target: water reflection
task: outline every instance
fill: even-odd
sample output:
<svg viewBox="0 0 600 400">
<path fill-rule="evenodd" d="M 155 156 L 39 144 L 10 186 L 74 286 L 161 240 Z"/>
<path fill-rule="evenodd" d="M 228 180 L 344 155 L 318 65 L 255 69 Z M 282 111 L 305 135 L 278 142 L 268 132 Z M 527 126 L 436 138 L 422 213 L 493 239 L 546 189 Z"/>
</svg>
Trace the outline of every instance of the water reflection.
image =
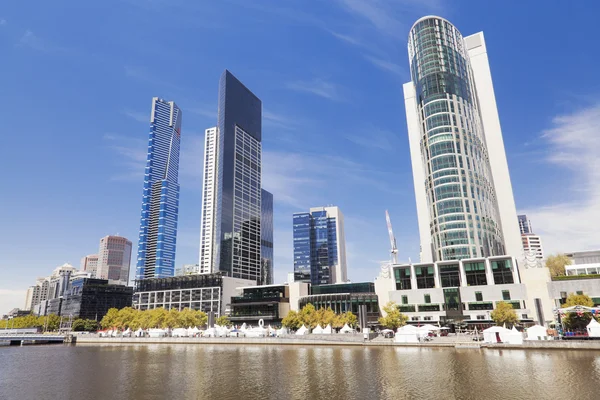
<svg viewBox="0 0 600 400">
<path fill-rule="evenodd" d="M 600 352 L 586 351 L 545 351 L 367 347 L 194 345 L 78 346 L 59 346 L 13 347 L 0 349 L 0 399 L 31 398 L 99 399 L 112 398 L 143 399 L 259 399 L 371 399 L 386 398 L 402 399 L 425 398 L 495 399 L 564 398 L 595 399 L 600 382 Z"/>
</svg>

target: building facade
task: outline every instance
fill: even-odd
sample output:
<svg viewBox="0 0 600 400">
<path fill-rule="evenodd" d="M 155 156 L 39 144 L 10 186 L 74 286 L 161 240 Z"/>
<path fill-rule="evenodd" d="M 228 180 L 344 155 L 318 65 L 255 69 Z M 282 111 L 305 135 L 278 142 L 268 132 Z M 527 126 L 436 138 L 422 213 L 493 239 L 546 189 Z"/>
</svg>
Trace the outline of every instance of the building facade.
<svg viewBox="0 0 600 400">
<path fill-rule="evenodd" d="M 523 253 L 516 215 L 516 211 L 493 88 L 483 33 L 479 33 L 465 38 L 451 23 L 441 17 L 429 16 L 417 21 L 410 30 L 408 48 L 412 81 L 403 85 L 421 244 L 421 262 L 456 260 L 509 254 L 517 256 Z"/>
<path fill-rule="evenodd" d="M 323 207 L 311 208 L 308 213 L 294 213 L 293 218 L 294 265 L 294 281 L 308 282 L 315 285 L 347 282 L 347 271 L 344 226 L 344 220 L 342 212 L 335 206 Z"/>
<path fill-rule="evenodd" d="M 529 234 L 534 234 L 531 224 L 530 220 L 528 219 L 526 215 L 518 215 L 518 221 L 520 232 L 522 235 Z"/>
<path fill-rule="evenodd" d="M 263 189 L 261 191 L 261 220 L 260 224 L 261 240 L 261 285 L 269 285 L 273 284 L 274 255 L 273 216 L 273 194 Z"/>
<path fill-rule="evenodd" d="M 170 102 L 157 98 L 153 98 L 150 122 L 147 163 L 145 173 L 136 270 L 136 280 L 158 277 L 168 277 L 174 275 L 179 198 L 179 190 L 178 177 L 182 112 L 174 102 Z"/>
<path fill-rule="evenodd" d="M 91 254 L 93 255 L 88 255 L 84 257 L 81 259 L 80 270 L 83 271 L 90 273 L 92 277 L 96 277 L 97 272 L 98 260 L 98 254 Z"/>
<path fill-rule="evenodd" d="M 203 273 L 215 273 L 220 272 L 231 277 L 263 282 L 269 277 L 263 277 L 261 262 L 261 190 L 262 146 L 262 101 L 226 69 L 220 78 L 219 87 L 218 127 L 207 130 L 206 145 L 207 149 L 204 164 L 203 209 L 202 214 L 199 264 Z"/>
<path fill-rule="evenodd" d="M 176 273 L 175 276 L 181 276 L 198 274 L 203 273 L 200 268 L 200 264 L 185 264 L 180 268 L 176 269 Z"/>
<path fill-rule="evenodd" d="M 214 274 L 199 274 L 166 278 L 159 278 L 143 280 L 136 282 L 136 292 L 133 299 L 133 305 L 136 309 L 145 310 L 162 307 L 168 310 L 174 308 L 181 310 L 185 308 L 202 311 L 207 313 L 213 312 L 216 317 L 229 313 L 231 306 L 231 298 L 241 294 L 240 287 L 255 285 L 255 281 L 233 278 L 218 273 Z"/>
<path fill-rule="evenodd" d="M 531 234 L 523 234 L 521 235 L 524 254 L 534 256 L 540 261 L 544 259 L 544 255 L 541 237 L 537 235 Z"/>
<path fill-rule="evenodd" d="M 104 237 L 100 240 L 100 244 L 97 259 L 97 271 L 95 275 L 98 279 L 106 279 L 112 282 L 118 282 L 124 285 L 128 285 L 131 260 L 132 242 L 125 238 L 120 236 L 114 236 L 110 235 Z"/>
<path fill-rule="evenodd" d="M 596 264 L 600 263 L 600 250 L 596 250 L 594 251 L 583 251 L 567 253 L 565 255 L 572 261 L 573 265 Z"/>
<path fill-rule="evenodd" d="M 493 324 L 490 315 L 499 302 L 507 302 L 511 304 L 521 322 L 545 324 L 553 319 L 552 311 L 542 305 L 543 299 L 533 298 L 526 285 L 521 282 L 520 275 L 514 258 L 505 256 L 414 264 L 392 264 L 388 270 L 384 270 L 375 282 L 375 288 L 381 308 L 389 301 L 394 301 L 409 318 L 409 322 L 418 323 L 462 324 L 477 325 Z"/>
</svg>

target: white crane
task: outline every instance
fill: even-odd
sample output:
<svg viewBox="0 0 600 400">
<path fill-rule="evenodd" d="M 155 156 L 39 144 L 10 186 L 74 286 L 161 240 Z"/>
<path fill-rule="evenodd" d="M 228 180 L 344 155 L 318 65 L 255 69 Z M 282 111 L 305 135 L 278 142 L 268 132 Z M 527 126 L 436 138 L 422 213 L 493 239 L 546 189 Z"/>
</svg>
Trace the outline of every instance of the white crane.
<svg viewBox="0 0 600 400">
<path fill-rule="evenodd" d="M 391 248 L 392 261 L 393 265 L 398 263 L 398 256 L 397 258 L 398 250 L 396 244 L 396 239 L 393 233 L 392 226 L 389 214 L 389 213 L 386 209 L 386 219 L 389 236 Z"/>
</svg>

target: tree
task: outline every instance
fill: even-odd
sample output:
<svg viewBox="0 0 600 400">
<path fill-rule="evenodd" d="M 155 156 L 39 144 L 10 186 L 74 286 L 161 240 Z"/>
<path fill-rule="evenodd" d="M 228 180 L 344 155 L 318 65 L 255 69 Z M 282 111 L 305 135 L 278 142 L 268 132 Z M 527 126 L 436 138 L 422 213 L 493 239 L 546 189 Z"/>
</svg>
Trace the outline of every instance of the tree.
<svg viewBox="0 0 600 400">
<path fill-rule="evenodd" d="M 546 262 L 546 266 L 549 270 L 552 277 L 561 276 L 565 276 L 565 266 L 572 264 L 571 259 L 564 254 L 558 254 L 552 255 L 547 257 Z"/>
<path fill-rule="evenodd" d="M 220 315 L 216 320 L 215 323 L 220 326 L 230 326 L 231 324 L 231 323 L 228 316 L 224 315 Z"/>
<path fill-rule="evenodd" d="M 495 309 L 491 313 L 490 315 L 493 321 L 499 326 L 506 324 L 514 325 L 518 320 L 517 315 L 511 304 L 506 302 L 498 302 Z"/>
<path fill-rule="evenodd" d="M 292 329 L 297 329 L 301 327 L 302 323 L 297 312 L 294 310 L 290 310 L 286 316 L 282 319 L 282 325 L 287 328 Z"/>
<path fill-rule="evenodd" d="M 161 307 L 146 311 L 150 314 L 150 316 L 148 324 L 150 328 L 160 328 L 164 326 L 168 315 L 168 311 Z"/>
<path fill-rule="evenodd" d="M 316 310 L 314 306 L 309 303 L 301 309 L 298 316 L 302 324 L 311 329 L 316 327 L 318 323 L 317 318 Z"/>
<path fill-rule="evenodd" d="M 90 319 L 86 319 L 85 321 L 84 319 L 84 330 L 90 332 L 94 332 L 98 330 L 98 322 L 94 320 Z"/>
<path fill-rule="evenodd" d="M 115 325 L 119 316 L 119 310 L 116 308 L 112 308 L 108 310 L 108 311 L 104 316 L 100 322 L 100 325 L 105 329 L 111 328 L 115 327 Z"/>
<path fill-rule="evenodd" d="M 389 301 L 383 308 L 383 312 L 386 314 L 377 321 L 384 327 L 390 329 L 395 330 L 400 327 L 405 325 L 408 319 L 408 317 L 400 312 L 400 310 L 396 303 L 392 301 Z"/>
<path fill-rule="evenodd" d="M 585 330 L 585 329 L 591 320 L 592 316 L 591 312 L 569 312 L 561 319 L 567 329 L 576 330 Z M 573 307 L 578 305 L 588 307 L 594 307 L 594 302 L 589 296 L 582 294 L 576 294 L 570 293 L 562 307 L 563 308 Z"/>
<path fill-rule="evenodd" d="M 71 329 L 73 330 L 71 331 L 77 331 L 77 332 L 81 331 L 85 331 L 85 320 L 81 319 L 77 319 L 73 321 Z"/>
<path fill-rule="evenodd" d="M 116 327 L 123 330 L 128 328 L 135 329 L 131 325 L 133 324 L 136 317 L 136 315 L 139 311 L 130 307 L 126 307 L 118 310 L 117 317 L 115 318 L 114 325 Z"/>
</svg>

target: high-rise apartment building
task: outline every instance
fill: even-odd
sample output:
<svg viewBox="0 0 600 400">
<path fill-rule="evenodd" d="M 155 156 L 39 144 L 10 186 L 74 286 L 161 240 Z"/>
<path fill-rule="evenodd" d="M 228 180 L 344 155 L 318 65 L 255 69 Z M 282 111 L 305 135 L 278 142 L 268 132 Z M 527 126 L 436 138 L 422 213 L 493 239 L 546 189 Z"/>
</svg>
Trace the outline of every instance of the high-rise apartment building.
<svg viewBox="0 0 600 400">
<path fill-rule="evenodd" d="M 518 215 L 518 222 L 521 235 L 522 234 L 533 234 L 533 232 L 530 220 L 528 219 L 526 215 Z"/>
<path fill-rule="evenodd" d="M 504 255 L 519 256 L 523 250 L 516 215 L 516 211 L 483 33 L 478 33 L 464 38 L 450 22 L 440 17 L 428 16 L 418 20 L 410 30 L 408 48 L 412 81 L 403 85 L 421 243 L 421 262 L 429 262 Z"/>
<path fill-rule="evenodd" d="M 109 235 L 101 239 L 98 255 L 96 278 L 103 279 L 107 279 L 110 281 L 118 281 L 126 285 L 128 285 L 131 259 L 132 242 L 125 238 L 120 236 L 115 236 Z"/>
<path fill-rule="evenodd" d="M 136 280 L 151 278 L 170 277 L 174 275 L 179 197 L 178 177 L 182 112 L 174 102 L 153 97 L 150 124 L 147 162 L 145 173 L 136 270 Z"/>
<path fill-rule="evenodd" d="M 261 236 L 261 284 L 266 285 L 273 284 L 273 263 L 274 259 L 273 244 L 273 194 L 263 189 L 261 190 L 261 224 L 260 228 Z"/>
<path fill-rule="evenodd" d="M 308 213 L 294 213 L 293 218 L 294 264 L 294 281 L 300 281 L 309 282 L 314 285 L 347 282 L 347 271 L 343 213 L 335 206 L 323 207 L 311 208 Z"/>
<path fill-rule="evenodd" d="M 200 248 L 200 268 L 203 273 L 223 272 L 226 276 L 264 282 L 261 264 L 261 152 L 262 102 L 229 71 L 225 70 L 219 81 L 218 123 L 217 127 L 206 130 L 203 196 Z"/>
<path fill-rule="evenodd" d="M 91 274 L 90 276 L 94 278 L 96 277 L 97 270 L 98 264 L 98 254 L 91 254 L 93 255 L 88 255 L 82 258 L 81 261 L 80 266 L 80 270 L 83 271 L 87 272 Z"/>
<path fill-rule="evenodd" d="M 544 260 L 544 255 L 542 243 L 540 236 L 530 233 L 532 234 L 521 234 L 524 253 L 526 257 L 531 257 L 535 256 L 536 259 L 540 260 Z"/>
</svg>

